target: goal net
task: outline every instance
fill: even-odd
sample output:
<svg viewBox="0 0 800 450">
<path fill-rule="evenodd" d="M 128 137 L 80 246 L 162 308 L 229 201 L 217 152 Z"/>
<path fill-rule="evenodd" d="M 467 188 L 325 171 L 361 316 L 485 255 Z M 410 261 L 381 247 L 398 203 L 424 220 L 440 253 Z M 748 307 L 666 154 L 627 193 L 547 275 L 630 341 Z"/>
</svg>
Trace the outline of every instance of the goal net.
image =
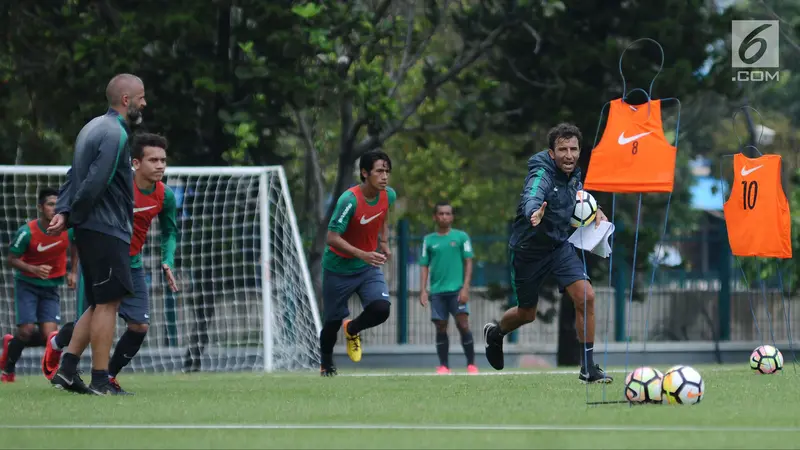
<svg viewBox="0 0 800 450">
<path fill-rule="evenodd" d="M 134 371 L 177 371 L 185 369 L 209 371 L 251 371 L 302 370 L 318 367 L 318 339 L 321 323 L 285 174 L 281 166 L 250 168 L 218 167 L 169 167 L 163 181 L 175 192 L 179 233 L 174 270 L 181 290 L 173 294 L 166 284 L 161 271 L 159 223 L 154 219 L 142 255 L 150 296 L 150 328 L 143 347 L 128 367 Z M 68 168 L 60 166 L 0 166 L 0 185 L 3 191 L 0 216 L 2 275 L 0 290 L 0 333 L 13 333 L 15 328 L 14 289 L 13 273 L 6 263 L 10 241 L 19 227 L 37 216 L 37 191 L 44 187 L 58 188 L 64 180 Z M 80 313 L 76 293 L 65 286 L 61 288 L 61 324 L 75 320 Z M 42 348 L 28 348 L 17 365 L 18 374 L 39 371 Z M 117 340 L 126 329 L 121 318 L 117 325 Z M 82 363 L 88 366 L 91 349 L 87 349 Z"/>
</svg>

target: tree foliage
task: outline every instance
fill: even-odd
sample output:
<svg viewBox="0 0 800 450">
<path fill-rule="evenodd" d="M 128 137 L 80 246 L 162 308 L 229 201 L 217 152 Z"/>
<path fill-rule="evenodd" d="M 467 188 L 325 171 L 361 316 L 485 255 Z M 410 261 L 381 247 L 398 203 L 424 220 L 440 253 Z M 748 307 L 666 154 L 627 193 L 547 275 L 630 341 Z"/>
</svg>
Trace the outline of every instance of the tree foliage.
<svg viewBox="0 0 800 450">
<path fill-rule="evenodd" d="M 664 65 L 653 85 L 653 98 L 678 97 L 681 101 L 681 128 L 671 139 L 679 139 L 679 169 L 670 209 L 671 235 L 694 227 L 696 214 L 688 208 L 690 177 L 685 163 L 697 153 L 714 153 L 729 136 L 708 117 L 723 115 L 740 88 L 730 83 L 725 41 L 732 12 L 717 13 L 704 0 L 600 3 L 554 1 L 383 0 L 268 2 L 254 0 L 145 2 L 129 0 L 38 2 L 11 0 L 0 5 L 0 21 L 6 36 L 0 46 L 0 163 L 53 164 L 69 162 L 72 144 L 81 125 L 106 109 L 103 88 L 116 72 L 132 72 L 144 78 L 148 99 L 144 127 L 170 138 L 170 164 L 243 165 L 283 164 L 287 169 L 314 276 L 319 288 L 319 261 L 325 245 L 325 225 L 338 195 L 355 182 L 354 164 L 364 152 L 383 147 L 395 160 L 393 183 L 401 196 L 399 213 L 421 234 L 431 228 L 430 207 L 440 199 L 449 199 L 458 211 L 457 224 L 472 234 L 504 235 L 517 203 L 529 155 L 545 147 L 546 130 L 562 120 L 575 123 L 584 131 L 582 165 L 586 169 L 604 103 L 623 94 L 618 57 L 634 40 L 645 37 L 658 41 L 664 49 Z M 653 43 L 642 42 L 628 49 L 622 62 L 627 94 L 635 87 L 647 89 L 661 62 L 661 53 Z M 646 195 L 643 200 L 637 260 L 644 264 L 663 227 L 666 197 Z M 797 81 L 789 74 L 782 89 L 765 87 L 758 94 L 790 136 L 800 116 L 784 95 Z M 623 227 L 617 239 L 632 246 L 637 200 L 634 196 L 616 196 L 616 218 Z M 664 110 L 665 130 L 674 129 L 679 112 L 673 107 Z M 486 256 L 501 262 L 505 252 L 502 242 Z M 602 276 L 607 268 L 593 262 L 593 276 Z M 611 197 L 596 195 L 608 213 Z M 647 100 L 635 92 L 630 100 L 637 104 Z M 777 12 L 791 16 L 790 5 Z"/>
</svg>

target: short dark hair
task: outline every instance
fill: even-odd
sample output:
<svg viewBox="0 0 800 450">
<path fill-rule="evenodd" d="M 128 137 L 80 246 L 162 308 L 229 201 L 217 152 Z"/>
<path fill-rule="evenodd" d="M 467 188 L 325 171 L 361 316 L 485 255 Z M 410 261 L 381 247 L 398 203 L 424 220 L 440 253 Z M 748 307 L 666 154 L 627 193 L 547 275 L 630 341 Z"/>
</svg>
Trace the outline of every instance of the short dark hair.
<svg viewBox="0 0 800 450">
<path fill-rule="evenodd" d="M 569 123 L 560 123 L 548 131 L 548 148 L 551 150 L 555 150 L 556 142 L 560 139 L 569 139 L 576 136 L 580 149 L 582 138 L 582 134 L 578 127 Z"/>
<path fill-rule="evenodd" d="M 452 206 L 449 201 L 445 200 L 437 202 L 433 209 L 433 213 L 434 215 L 438 213 L 438 211 L 439 207 L 446 206 L 450 206 L 452 210 Z"/>
<path fill-rule="evenodd" d="M 131 148 L 131 158 L 136 159 L 141 161 L 144 156 L 144 147 L 155 147 L 167 150 L 168 146 L 168 142 L 166 138 L 160 135 L 151 133 L 145 133 L 144 132 L 135 134 Z"/>
<path fill-rule="evenodd" d="M 43 205 L 46 201 L 47 197 L 54 196 L 58 197 L 58 192 L 56 189 L 49 187 L 45 187 L 39 190 L 37 200 L 39 205 Z"/>
<path fill-rule="evenodd" d="M 388 155 L 384 152 L 380 150 L 374 150 L 368 152 L 361 156 L 360 160 L 359 169 L 359 173 L 361 181 L 364 182 L 365 178 L 361 173 L 362 170 L 366 170 L 369 174 L 374 167 L 375 162 L 382 160 L 386 162 L 389 170 L 391 173 L 392 165 L 391 160 Z"/>
</svg>

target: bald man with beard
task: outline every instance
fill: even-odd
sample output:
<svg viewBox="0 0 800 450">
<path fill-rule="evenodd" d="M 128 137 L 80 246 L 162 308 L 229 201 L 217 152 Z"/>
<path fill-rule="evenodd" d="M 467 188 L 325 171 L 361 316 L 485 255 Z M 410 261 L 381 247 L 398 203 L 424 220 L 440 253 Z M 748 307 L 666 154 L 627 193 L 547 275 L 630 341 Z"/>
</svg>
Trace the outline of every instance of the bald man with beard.
<svg viewBox="0 0 800 450">
<path fill-rule="evenodd" d="M 76 393 L 98 395 L 113 395 L 124 394 L 118 387 L 109 382 L 108 368 L 110 351 L 113 341 L 118 306 L 123 298 L 134 293 L 129 254 L 132 231 L 134 196 L 129 144 L 130 125 L 140 123 L 142 110 L 146 106 L 144 86 L 141 78 L 128 74 L 120 74 L 111 79 L 106 88 L 109 109 L 104 115 L 94 118 L 82 128 L 76 140 L 72 165 L 67 174 L 66 182 L 61 186 L 55 214 L 47 230 L 48 234 L 59 234 L 66 228 L 74 228 L 74 234 L 83 272 L 85 295 L 89 306 L 76 323 L 68 344 L 57 335 L 52 338 L 53 350 L 61 351 L 63 345 L 68 345 L 63 354 L 60 367 L 51 380 L 54 387 Z M 92 347 L 92 380 L 88 388 L 77 372 L 80 357 L 90 343 Z"/>
</svg>

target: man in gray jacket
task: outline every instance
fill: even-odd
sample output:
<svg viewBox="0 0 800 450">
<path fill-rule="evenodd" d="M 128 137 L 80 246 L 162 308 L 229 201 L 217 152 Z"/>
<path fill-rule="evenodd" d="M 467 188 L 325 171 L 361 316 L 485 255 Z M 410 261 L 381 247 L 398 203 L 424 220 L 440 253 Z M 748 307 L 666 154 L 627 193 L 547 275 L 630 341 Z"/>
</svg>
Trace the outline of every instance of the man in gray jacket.
<svg viewBox="0 0 800 450">
<path fill-rule="evenodd" d="M 609 383 L 613 381 L 593 361 L 593 345 L 595 330 L 594 304 L 595 296 L 588 276 L 574 246 L 568 240 L 573 230 L 569 222 L 575 208 L 577 191 L 582 190 L 581 173 L 579 166 L 581 132 L 575 125 L 561 123 L 548 132 L 549 149 L 536 154 L 528 160 L 529 173 L 526 178 L 510 239 L 512 289 L 519 305 L 508 310 L 499 322 L 493 321 L 485 325 L 484 332 L 487 359 L 494 369 L 501 370 L 504 366 L 503 339 L 506 334 L 535 320 L 538 301 L 538 293 L 544 279 L 551 274 L 555 277 L 561 291 L 567 293 L 573 301 L 576 309 L 576 325 L 579 341 L 585 345 L 581 355 L 580 380 L 585 383 Z M 595 223 L 607 220 L 606 216 L 598 209 Z"/>
<path fill-rule="evenodd" d="M 72 165 L 60 190 L 55 214 L 47 233 L 58 233 L 66 227 L 73 227 L 84 278 L 85 297 L 89 306 L 76 323 L 71 340 L 63 354 L 61 366 L 51 381 L 55 387 L 78 393 L 103 395 L 123 393 L 108 381 L 109 354 L 113 341 L 118 306 L 123 297 L 133 294 L 129 252 L 132 232 L 134 195 L 128 136 L 130 132 L 129 124 L 141 122 L 141 111 L 146 106 L 143 83 L 138 77 L 128 74 L 120 74 L 111 79 L 106 89 L 109 108 L 106 114 L 93 119 L 83 127 L 76 140 Z M 88 388 L 76 373 L 80 357 L 90 343 L 92 347 L 92 380 Z"/>
</svg>

